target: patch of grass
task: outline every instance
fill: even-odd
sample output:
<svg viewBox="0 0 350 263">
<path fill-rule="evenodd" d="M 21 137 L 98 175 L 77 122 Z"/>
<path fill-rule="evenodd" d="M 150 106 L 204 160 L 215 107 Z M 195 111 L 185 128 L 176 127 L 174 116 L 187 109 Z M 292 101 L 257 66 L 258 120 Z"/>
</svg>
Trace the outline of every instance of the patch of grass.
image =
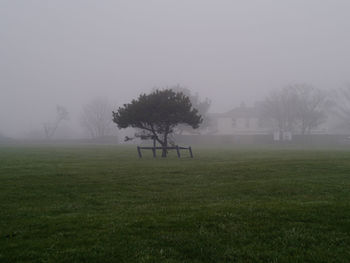
<svg viewBox="0 0 350 263">
<path fill-rule="evenodd" d="M 313 150 L 280 148 L 270 149 L 203 149 L 195 151 L 195 159 L 186 158 L 177 159 L 173 153 L 168 159 L 153 159 L 150 154 L 142 159 L 138 159 L 134 148 L 118 146 L 46 146 L 14 147 L 8 146 L 0 149 L 0 262 L 318 262 L 350 262 L 350 150 Z"/>
</svg>

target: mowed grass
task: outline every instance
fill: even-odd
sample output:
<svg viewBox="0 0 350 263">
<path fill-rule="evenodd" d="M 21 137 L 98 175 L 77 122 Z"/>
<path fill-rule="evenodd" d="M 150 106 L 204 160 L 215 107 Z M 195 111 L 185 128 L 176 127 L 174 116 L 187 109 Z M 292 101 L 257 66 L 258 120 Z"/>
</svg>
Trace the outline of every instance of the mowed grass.
<svg viewBox="0 0 350 263">
<path fill-rule="evenodd" d="M 176 159 L 174 152 L 166 159 L 153 159 L 149 154 L 141 160 L 137 158 L 135 147 L 111 146 L 9 146 L 0 148 L 0 262 L 294 262 L 350 262 L 350 150 L 330 150 L 274 149 L 194 149 L 195 158 Z"/>
</svg>

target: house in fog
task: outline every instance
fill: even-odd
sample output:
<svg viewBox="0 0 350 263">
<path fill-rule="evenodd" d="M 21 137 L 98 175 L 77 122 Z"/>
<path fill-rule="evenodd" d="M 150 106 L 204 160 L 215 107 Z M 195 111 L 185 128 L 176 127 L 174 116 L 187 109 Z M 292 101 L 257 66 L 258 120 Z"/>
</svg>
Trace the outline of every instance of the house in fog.
<svg viewBox="0 0 350 263">
<path fill-rule="evenodd" d="M 229 111 L 224 113 L 220 113 L 212 114 L 211 118 L 212 122 L 212 133 L 218 135 L 250 135 L 267 134 L 271 134 L 271 128 L 267 127 L 260 116 L 259 105 L 257 102 L 253 107 L 248 107 L 243 102 L 240 106 L 233 109 Z"/>
<path fill-rule="evenodd" d="M 241 103 L 241 105 L 227 112 L 223 113 L 212 114 L 211 119 L 212 126 L 212 130 L 211 134 L 220 135 L 232 135 L 237 137 L 250 135 L 253 136 L 267 137 L 272 139 L 276 141 L 288 141 L 292 140 L 292 131 L 282 131 L 277 128 L 273 121 L 264 119 L 262 115 L 262 107 L 261 102 L 257 102 L 252 106 L 246 106 L 245 103 Z"/>
<path fill-rule="evenodd" d="M 264 118 L 262 113 L 263 111 L 261 102 L 257 102 L 252 106 L 247 106 L 243 103 L 238 107 L 224 113 L 217 113 L 210 116 L 211 121 L 210 134 L 217 135 L 231 135 L 240 137 L 248 135 L 253 135 L 256 137 L 267 137 L 275 141 L 291 141 L 297 135 L 301 135 L 300 127 L 297 125 L 289 125 L 290 129 L 280 129 L 276 121 L 268 118 Z M 335 121 L 334 116 L 333 118 L 329 118 L 323 123 L 312 129 L 308 135 L 340 134 L 339 129 L 335 130 L 336 126 L 331 120 Z"/>
</svg>

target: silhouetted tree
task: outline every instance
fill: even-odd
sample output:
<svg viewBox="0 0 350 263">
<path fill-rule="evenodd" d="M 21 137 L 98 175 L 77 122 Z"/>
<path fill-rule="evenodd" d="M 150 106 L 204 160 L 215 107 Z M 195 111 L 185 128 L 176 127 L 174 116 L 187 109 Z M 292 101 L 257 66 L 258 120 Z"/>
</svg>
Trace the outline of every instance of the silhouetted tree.
<svg viewBox="0 0 350 263">
<path fill-rule="evenodd" d="M 48 122 L 43 125 L 46 138 L 47 140 L 51 139 L 54 135 L 59 125 L 63 120 L 67 120 L 69 119 L 69 115 L 67 110 L 63 107 L 58 105 L 56 107 L 56 117 L 54 121 L 52 122 Z"/>
<path fill-rule="evenodd" d="M 81 125 L 89 133 L 91 138 L 98 138 L 106 136 L 110 134 L 112 129 L 111 125 L 112 123 L 112 117 L 111 113 L 112 111 L 112 107 L 110 103 L 107 99 L 103 98 L 95 98 L 87 104 L 83 106 L 83 108 L 80 119 Z"/>
<path fill-rule="evenodd" d="M 113 121 L 117 124 L 119 128 L 124 128 L 131 127 L 143 130 L 142 136 L 154 138 L 163 147 L 168 147 L 168 136 L 173 133 L 176 126 L 180 124 L 185 124 L 190 126 L 194 129 L 198 128 L 202 122 L 202 118 L 197 109 L 193 108 L 190 98 L 181 92 L 175 92 L 170 89 L 165 89 L 163 90 L 156 90 L 148 94 L 141 94 L 138 99 L 134 100 L 130 103 L 119 108 L 117 112 L 113 112 Z M 167 151 L 163 148 L 162 157 L 166 157 Z"/>
</svg>

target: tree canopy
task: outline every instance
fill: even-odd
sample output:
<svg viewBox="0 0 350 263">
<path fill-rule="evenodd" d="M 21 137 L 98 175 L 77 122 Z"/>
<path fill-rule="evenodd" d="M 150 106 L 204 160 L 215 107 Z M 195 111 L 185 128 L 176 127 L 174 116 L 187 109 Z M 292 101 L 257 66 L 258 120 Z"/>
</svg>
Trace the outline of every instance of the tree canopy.
<svg viewBox="0 0 350 263">
<path fill-rule="evenodd" d="M 113 112 L 113 121 L 117 124 L 119 128 L 124 128 L 131 127 L 141 129 L 148 135 L 153 138 L 164 147 L 168 147 L 168 138 L 169 134 L 173 133 L 176 126 L 180 124 L 185 124 L 190 126 L 194 129 L 198 128 L 203 120 L 197 109 L 193 107 L 190 98 L 181 92 L 176 92 L 171 89 L 165 89 L 163 90 L 156 90 L 148 94 L 142 94 L 136 99 L 132 100 L 130 104 L 125 104 L 116 111 L 118 112 Z M 167 153 L 163 151 L 163 157 Z"/>
</svg>

